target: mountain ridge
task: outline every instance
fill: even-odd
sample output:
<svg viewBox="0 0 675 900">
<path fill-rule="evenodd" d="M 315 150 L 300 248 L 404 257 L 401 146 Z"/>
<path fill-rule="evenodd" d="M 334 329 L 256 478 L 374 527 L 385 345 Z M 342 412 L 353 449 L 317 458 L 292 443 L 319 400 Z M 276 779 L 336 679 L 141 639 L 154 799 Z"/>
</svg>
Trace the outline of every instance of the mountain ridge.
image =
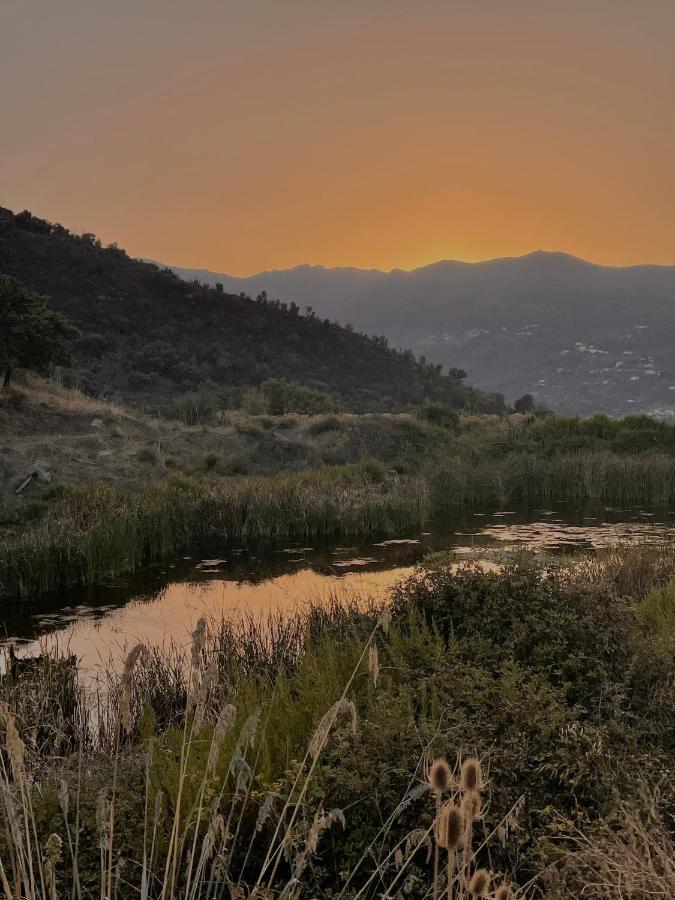
<svg viewBox="0 0 675 900">
<path fill-rule="evenodd" d="M 636 411 L 675 414 L 675 365 L 670 348 L 675 341 L 675 266 L 648 263 L 626 266 L 606 266 L 560 251 L 538 250 L 528 254 L 476 262 L 443 260 L 410 270 L 381 271 L 305 266 L 266 272 L 243 278 L 196 269 L 172 268 L 184 278 L 223 283 L 225 289 L 255 295 L 261 293 L 315 308 L 317 313 L 341 320 L 369 333 L 383 333 L 394 346 L 406 346 L 435 363 L 459 365 L 480 388 L 514 397 L 527 392 L 559 412 L 624 414 Z"/>
<path fill-rule="evenodd" d="M 386 276 L 394 274 L 412 274 L 446 266 L 464 268 L 489 266 L 493 264 L 522 261 L 539 258 L 557 258 L 571 261 L 599 269 L 618 271 L 650 269 L 675 269 L 675 263 L 646 263 L 616 264 L 600 263 L 566 251 L 537 249 L 523 254 L 490 257 L 482 260 L 464 260 L 448 257 L 410 268 L 396 267 L 385 269 L 344 265 L 328 266 L 318 263 L 299 263 L 287 267 L 262 269 L 249 275 L 234 275 L 207 267 L 169 264 L 150 257 L 139 257 L 141 261 L 170 268 L 175 271 L 192 272 L 201 272 L 212 276 L 244 281 L 264 276 L 309 271 L 328 273 L 339 273 L 343 272 Z"/>
</svg>

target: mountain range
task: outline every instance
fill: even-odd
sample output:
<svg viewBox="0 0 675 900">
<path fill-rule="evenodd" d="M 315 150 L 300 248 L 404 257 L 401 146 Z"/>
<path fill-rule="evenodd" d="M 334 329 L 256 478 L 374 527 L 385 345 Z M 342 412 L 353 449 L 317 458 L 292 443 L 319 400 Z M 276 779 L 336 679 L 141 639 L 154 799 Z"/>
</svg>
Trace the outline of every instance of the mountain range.
<svg viewBox="0 0 675 900">
<path fill-rule="evenodd" d="M 642 265 L 627 267 L 611 267 L 594 264 L 564 253 L 538 251 L 525 256 L 470 263 L 449 260 L 408 271 L 397 269 L 388 272 L 303 265 L 287 270 L 265 271 L 243 279 L 201 269 L 171 267 L 181 277 L 211 284 L 221 283 L 225 291 L 255 296 L 264 291 L 270 297 L 291 301 L 365 332 L 385 335 L 393 346 L 407 347 L 431 361 L 467 369 L 471 381 L 484 390 L 502 392 L 510 399 L 529 392 L 538 401 L 559 412 L 625 414 L 638 411 L 675 415 L 675 266 Z"/>
</svg>

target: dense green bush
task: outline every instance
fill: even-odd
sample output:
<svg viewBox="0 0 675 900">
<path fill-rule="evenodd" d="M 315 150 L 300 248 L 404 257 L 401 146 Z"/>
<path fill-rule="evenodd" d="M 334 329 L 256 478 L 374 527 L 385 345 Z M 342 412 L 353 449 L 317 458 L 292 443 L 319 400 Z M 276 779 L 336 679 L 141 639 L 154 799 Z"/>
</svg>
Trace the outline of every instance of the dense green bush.
<svg viewBox="0 0 675 900">
<path fill-rule="evenodd" d="M 291 413 L 317 415 L 331 411 L 335 406 L 335 401 L 329 394 L 291 381 L 276 378 L 264 381 L 261 386 L 261 391 L 266 401 L 268 410 L 273 415 L 284 415 Z"/>
</svg>

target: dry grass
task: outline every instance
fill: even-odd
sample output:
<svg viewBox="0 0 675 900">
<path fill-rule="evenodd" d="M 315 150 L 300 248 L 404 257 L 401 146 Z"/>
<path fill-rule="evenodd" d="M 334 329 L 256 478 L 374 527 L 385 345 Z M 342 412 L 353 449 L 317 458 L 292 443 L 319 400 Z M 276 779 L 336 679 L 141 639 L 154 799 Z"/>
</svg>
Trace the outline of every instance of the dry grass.
<svg viewBox="0 0 675 900">
<path fill-rule="evenodd" d="M 241 836 L 244 812 L 252 801 L 253 780 L 257 765 L 255 739 L 268 725 L 259 708 L 240 721 L 235 703 L 219 699 L 217 672 L 207 658 L 208 625 L 201 619 L 194 633 L 187 676 L 188 688 L 174 797 L 163 798 L 152 790 L 153 747 L 149 746 L 146 762 L 146 789 L 142 858 L 133 860 L 130 873 L 121 879 L 122 862 L 115 844 L 118 825 L 118 776 L 124 764 L 123 744 L 133 727 L 132 702 L 137 669 L 146 663 L 146 649 L 140 644 L 130 652 L 118 685 L 111 783 L 100 792 L 97 807 L 98 842 L 100 846 L 99 897 L 112 899 L 138 893 L 142 898 L 185 898 L 220 896 L 227 890 L 232 896 L 265 895 L 297 896 L 304 870 L 317 850 L 322 836 L 334 825 L 347 826 L 342 810 L 324 811 L 320 804 L 307 826 L 308 795 L 322 754 L 338 722 L 346 717 L 353 732 L 357 728 L 356 709 L 348 695 L 379 633 L 388 630 L 388 615 L 379 616 L 337 701 L 321 717 L 283 797 L 276 789 L 257 799 L 258 815 L 244 860 L 243 870 L 254 842 L 271 833 L 253 886 L 244 884 L 234 866 L 236 844 Z M 0 883 L 6 896 L 34 900 L 55 900 L 59 893 L 79 898 L 87 894 L 80 857 L 80 796 L 71 797 L 65 784 L 58 790 L 63 833 L 41 834 L 34 803 L 36 795 L 33 775 L 26 766 L 26 746 L 9 706 L 0 705 L 0 723 L 5 734 L 0 779 L 0 795 L 6 826 L 0 861 Z M 168 803 L 168 819 L 161 822 L 161 809 Z M 273 828 L 264 828 L 269 817 Z"/>
<path fill-rule="evenodd" d="M 634 809 L 625 804 L 620 808 L 616 824 L 603 823 L 587 835 L 573 829 L 573 841 L 576 847 L 565 859 L 552 881 L 568 894 L 599 900 L 639 900 L 643 898 L 675 898 L 675 844 L 661 812 L 658 791 L 649 797 L 648 810 L 649 827 L 645 823 L 645 818 L 638 815 Z"/>
<path fill-rule="evenodd" d="M 27 401 L 36 406 L 47 406 L 57 412 L 79 414 L 103 415 L 136 420 L 142 418 L 139 414 L 134 414 L 127 408 L 108 399 L 91 397 L 74 388 L 67 388 L 56 381 L 41 378 L 30 373 L 26 373 L 12 389 L 13 393 L 24 397 Z"/>
</svg>

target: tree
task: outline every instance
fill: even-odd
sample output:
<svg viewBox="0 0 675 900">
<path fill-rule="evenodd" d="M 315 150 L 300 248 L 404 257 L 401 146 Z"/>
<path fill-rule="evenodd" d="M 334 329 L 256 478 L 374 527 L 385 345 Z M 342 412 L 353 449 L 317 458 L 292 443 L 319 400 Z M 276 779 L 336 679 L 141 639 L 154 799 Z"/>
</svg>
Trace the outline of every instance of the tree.
<svg viewBox="0 0 675 900">
<path fill-rule="evenodd" d="M 533 395 L 529 393 L 526 393 L 514 401 L 514 411 L 520 413 L 532 413 L 535 409 L 535 401 Z"/>
<path fill-rule="evenodd" d="M 70 345 L 79 335 L 78 330 L 68 322 L 66 318 L 50 309 L 44 296 L 30 292 L 17 278 L 0 275 L 0 370 L 4 369 L 3 388 L 9 387 L 13 370 L 18 367 L 40 370 L 51 364 L 68 364 L 70 360 Z"/>
</svg>

